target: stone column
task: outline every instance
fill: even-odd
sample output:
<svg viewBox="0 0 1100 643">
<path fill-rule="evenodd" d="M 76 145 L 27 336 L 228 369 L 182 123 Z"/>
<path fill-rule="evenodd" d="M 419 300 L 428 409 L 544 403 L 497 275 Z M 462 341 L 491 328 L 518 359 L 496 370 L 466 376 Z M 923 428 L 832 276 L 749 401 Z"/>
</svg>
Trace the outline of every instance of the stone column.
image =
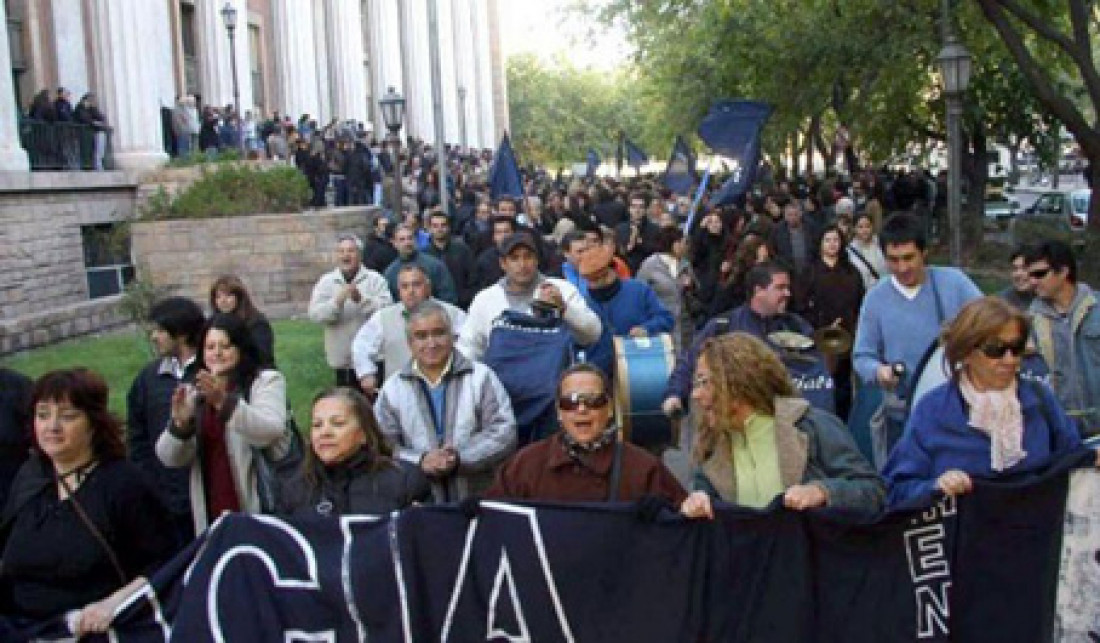
<svg viewBox="0 0 1100 643">
<path fill-rule="evenodd" d="M 316 118 L 320 107 L 317 90 L 313 26 L 313 14 L 310 0 L 272 0 L 275 53 L 275 70 L 282 103 L 276 106 L 283 114 L 288 115 L 296 122 L 298 117 L 305 112 Z"/>
<path fill-rule="evenodd" d="M 332 98 L 332 116 L 342 120 L 353 119 L 366 122 L 368 117 L 366 74 L 364 68 L 365 52 L 362 29 L 362 11 L 358 0 L 326 0 L 330 83 Z"/>
<path fill-rule="evenodd" d="M 372 74 L 374 104 L 370 106 L 373 122 L 375 136 L 381 140 L 387 133 L 378 102 L 387 92 L 390 87 L 404 95 L 406 91 L 402 73 L 403 69 L 401 10 L 397 0 L 377 0 L 369 3 L 370 59 Z"/>
<path fill-rule="evenodd" d="M 492 109 L 490 113 L 493 123 L 496 139 L 500 138 L 510 127 L 508 113 L 507 82 L 504 67 L 504 57 L 500 37 L 499 15 L 498 0 L 486 0 L 486 4 L 488 39 L 488 59 L 487 64 L 491 67 L 492 89 Z"/>
<path fill-rule="evenodd" d="M 430 88 L 430 71 L 428 45 L 428 21 L 426 0 L 403 2 L 403 14 L 402 18 L 404 67 L 406 110 L 406 127 L 407 135 L 429 141 L 433 136 L 432 106 Z"/>
<path fill-rule="evenodd" d="M 313 49 L 315 55 L 310 59 L 315 63 L 309 71 L 313 82 L 317 88 L 318 105 L 316 111 L 310 112 L 311 120 L 316 120 L 319 127 L 325 127 L 332 115 L 332 89 L 330 79 L 330 66 L 329 51 L 326 42 L 328 36 L 327 31 L 327 24 L 331 16 L 327 16 L 324 4 L 320 2 L 315 2 L 311 0 Z"/>
<path fill-rule="evenodd" d="M 252 109 L 253 101 L 250 68 L 250 55 L 248 43 L 248 12 L 246 0 L 195 0 L 196 35 L 198 40 L 200 60 L 200 76 L 202 99 L 205 104 L 223 107 L 233 102 L 233 90 L 229 39 L 221 11 L 227 1 L 233 4 L 237 11 L 237 23 L 235 33 L 235 51 L 241 112 Z"/>
<path fill-rule="evenodd" d="M 495 103 L 494 99 L 495 89 L 493 70 L 489 10 L 496 11 L 496 4 L 488 0 L 474 0 L 477 32 L 475 36 L 476 48 L 474 63 L 477 69 L 478 89 L 476 107 L 480 123 L 481 147 L 495 149 L 500 140 L 502 132 L 498 131 L 495 115 Z"/>
<path fill-rule="evenodd" d="M 0 39 L 0 70 L 5 70 L 0 76 L 0 172 L 24 172 L 29 170 L 28 156 L 19 143 L 17 116 L 19 109 L 15 101 L 11 61 L 7 23 L 6 8 L 4 2 L 0 1 Z"/>
<path fill-rule="evenodd" d="M 453 28 L 455 77 L 457 85 L 466 91 L 465 101 L 460 101 L 458 106 L 459 132 L 459 141 L 462 145 L 477 146 L 480 142 L 480 125 L 477 113 L 478 90 L 476 80 L 476 45 L 473 34 L 475 14 L 470 0 L 453 0 L 454 13 L 452 23 Z M 466 140 L 461 140 L 464 131 Z"/>
<path fill-rule="evenodd" d="M 92 0 L 89 5 L 94 37 L 94 61 L 98 86 L 96 92 L 100 107 L 109 123 L 113 126 L 112 143 L 115 164 L 121 169 L 138 169 L 158 166 L 168 159 L 164 151 L 158 100 L 149 90 L 157 86 L 162 75 L 171 75 L 171 68 L 161 69 L 154 62 L 166 58 L 154 52 L 158 48 L 171 46 L 170 41 L 158 41 L 138 35 L 159 32 L 158 21 L 168 21 L 167 4 L 158 2 L 152 3 L 142 0 Z"/>
</svg>

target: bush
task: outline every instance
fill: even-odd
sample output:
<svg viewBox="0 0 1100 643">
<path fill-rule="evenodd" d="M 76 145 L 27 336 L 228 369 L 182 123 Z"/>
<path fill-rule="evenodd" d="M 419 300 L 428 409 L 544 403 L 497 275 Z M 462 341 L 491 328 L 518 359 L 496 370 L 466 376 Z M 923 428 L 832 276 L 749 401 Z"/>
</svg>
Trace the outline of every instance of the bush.
<svg viewBox="0 0 1100 643">
<path fill-rule="evenodd" d="M 210 218 L 300 212 L 309 200 L 310 191 L 306 178 L 296 169 L 288 166 L 260 169 L 242 163 L 224 163 L 212 170 L 204 166 L 201 178 L 171 199 L 163 189 L 151 197 L 143 210 L 143 217 L 154 219 Z"/>
<path fill-rule="evenodd" d="M 174 168 L 195 166 L 210 163 L 219 163 L 236 161 L 241 160 L 242 156 L 239 150 L 234 148 L 228 148 L 219 151 L 212 156 L 200 151 L 194 151 L 187 156 L 175 157 L 169 161 L 168 166 Z"/>
</svg>

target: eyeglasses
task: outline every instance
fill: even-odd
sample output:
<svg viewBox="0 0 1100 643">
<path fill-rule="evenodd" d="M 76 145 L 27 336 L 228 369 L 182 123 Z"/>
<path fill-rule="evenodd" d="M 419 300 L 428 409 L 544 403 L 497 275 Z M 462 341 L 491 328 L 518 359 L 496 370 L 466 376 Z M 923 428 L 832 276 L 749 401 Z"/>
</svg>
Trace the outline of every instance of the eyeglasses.
<svg viewBox="0 0 1100 643">
<path fill-rule="evenodd" d="M 1043 268 L 1031 270 L 1027 273 L 1030 278 L 1039 280 L 1044 278 L 1053 270 L 1049 267 Z"/>
<path fill-rule="evenodd" d="M 609 405 L 610 399 L 606 393 L 591 394 L 583 393 L 573 393 L 565 395 L 559 396 L 558 401 L 559 408 L 564 411 L 575 411 L 579 409 L 582 404 L 589 409 L 601 409 Z"/>
<path fill-rule="evenodd" d="M 1011 351 L 1017 357 L 1022 356 L 1026 348 L 1027 342 L 1025 338 L 1014 342 L 1008 343 L 997 341 L 990 342 L 982 345 L 979 349 L 988 359 L 1000 359 L 1004 357 L 1006 353 Z"/>
<path fill-rule="evenodd" d="M 427 341 L 430 339 L 442 340 L 451 336 L 451 330 L 444 328 L 435 328 L 437 329 L 418 330 L 411 332 L 410 336 L 413 341 L 422 342 Z"/>
</svg>

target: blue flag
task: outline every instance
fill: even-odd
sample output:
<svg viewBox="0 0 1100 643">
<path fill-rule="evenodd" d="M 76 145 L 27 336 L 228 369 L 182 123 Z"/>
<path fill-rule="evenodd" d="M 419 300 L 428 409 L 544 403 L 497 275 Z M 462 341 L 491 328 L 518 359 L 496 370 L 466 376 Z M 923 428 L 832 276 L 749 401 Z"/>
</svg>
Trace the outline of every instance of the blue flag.
<svg viewBox="0 0 1100 643">
<path fill-rule="evenodd" d="M 589 148 L 586 154 L 586 160 L 587 164 L 586 173 L 586 178 L 591 178 L 595 176 L 597 169 L 601 163 L 601 159 L 598 153 L 593 148 Z"/>
<path fill-rule="evenodd" d="M 675 140 L 664 178 L 664 184 L 676 194 L 684 195 L 689 194 L 697 178 L 695 167 L 695 155 L 679 134 Z"/>
<path fill-rule="evenodd" d="M 731 203 L 746 192 L 753 181 L 760 154 L 760 133 L 773 110 L 771 105 L 759 101 L 737 100 L 722 100 L 714 103 L 698 129 L 699 136 L 711 149 L 722 155 L 736 160 L 737 166 L 730 177 L 715 196 L 714 205 L 723 205 Z"/>
<path fill-rule="evenodd" d="M 505 133 L 493 159 L 489 174 L 490 197 L 494 200 L 501 196 L 521 197 L 523 194 L 522 181 L 518 165 L 508 134 Z"/>
<path fill-rule="evenodd" d="M 648 155 L 639 147 L 627 138 L 624 141 L 625 153 L 628 164 L 636 169 L 649 162 Z"/>
</svg>

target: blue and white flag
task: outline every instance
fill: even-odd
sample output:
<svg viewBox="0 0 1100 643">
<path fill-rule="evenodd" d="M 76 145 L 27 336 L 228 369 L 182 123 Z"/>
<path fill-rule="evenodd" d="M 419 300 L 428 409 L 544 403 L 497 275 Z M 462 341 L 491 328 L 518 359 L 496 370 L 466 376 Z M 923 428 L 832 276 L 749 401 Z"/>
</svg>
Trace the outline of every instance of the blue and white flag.
<svg viewBox="0 0 1100 643">
<path fill-rule="evenodd" d="M 772 106 L 764 102 L 744 100 L 722 100 L 714 103 L 698 129 L 699 136 L 710 148 L 719 154 L 736 160 L 737 164 L 731 176 L 723 185 L 711 203 L 716 206 L 729 204 L 746 192 L 752 183 L 759 160 L 761 130 L 773 111 Z"/>
</svg>

